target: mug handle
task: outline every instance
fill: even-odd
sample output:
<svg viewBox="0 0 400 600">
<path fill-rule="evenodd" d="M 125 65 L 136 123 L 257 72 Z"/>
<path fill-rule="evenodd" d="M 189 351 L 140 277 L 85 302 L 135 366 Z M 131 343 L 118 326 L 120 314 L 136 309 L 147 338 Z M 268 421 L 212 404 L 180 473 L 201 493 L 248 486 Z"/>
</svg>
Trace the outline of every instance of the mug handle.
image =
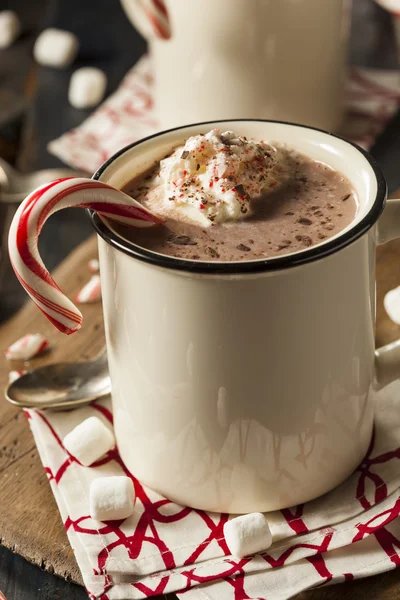
<svg viewBox="0 0 400 600">
<path fill-rule="evenodd" d="M 379 390 L 400 377 L 400 339 L 397 340 L 375 350 L 375 389 Z M 384 210 L 377 224 L 377 244 L 381 245 L 400 237 L 400 199 L 388 200 Z"/>
</svg>

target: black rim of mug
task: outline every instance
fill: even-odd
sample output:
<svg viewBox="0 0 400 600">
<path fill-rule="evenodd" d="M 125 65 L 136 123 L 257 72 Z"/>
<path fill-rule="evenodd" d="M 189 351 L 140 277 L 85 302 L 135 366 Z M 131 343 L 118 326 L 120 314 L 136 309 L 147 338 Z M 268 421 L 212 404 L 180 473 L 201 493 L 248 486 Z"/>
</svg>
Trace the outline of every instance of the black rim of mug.
<svg viewBox="0 0 400 600">
<path fill-rule="evenodd" d="M 357 149 L 369 163 L 374 172 L 377 182 L 377 191 L 375 200 L 367 214 L 349 230 L 333 240 L 297 253 L 271 258 L 252 261 L 220 262 L 212 262 L 180 259 L 156 253 L 141 247 L 121 237 L 108 227 L 104 221 L 92 210 L 88 210 L 92 224 L 97 233 L 110 245 L 134 258 L 160 267 L 194 273 L 203 273 L 219 275 L 265 272 L 287 269 L 319 260 L 343 249 L 361 237 L 375 224 L 383 210 L 387 196 L 387 185 L 384 177 L 376 161 L 364 149 L 340 136 L 317 128 L 288 122 L 256 119 L 225 119 L 192 124 L 169 129 L 141 139 L 121 149 L 106 161 L 96 172 L 93 176 L 93 180 L 99 180 L 104 171 L 118 158 L 126 152 L 142 143 L 168 133 L 193 127 L 229 122 L 248 122 L 275 123 L 293 126 L 316 131 L 341 140 Z"/>
</svg>

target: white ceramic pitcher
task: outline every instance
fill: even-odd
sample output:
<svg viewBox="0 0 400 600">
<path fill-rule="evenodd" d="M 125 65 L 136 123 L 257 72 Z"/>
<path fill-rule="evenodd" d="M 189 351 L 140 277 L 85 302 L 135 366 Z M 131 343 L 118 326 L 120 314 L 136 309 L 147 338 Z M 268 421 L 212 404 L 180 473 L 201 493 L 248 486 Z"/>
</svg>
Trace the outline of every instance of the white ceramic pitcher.
<svg viewBox="0 0 400 600">
<path fill-rule="evenodd" d="M 114 423 L 119 450 L 126 465 L 144 483 L 181 504 L 209 510 L 233 512 L 269 511 L 301 503 L 323 494 L 342 482 L 360 463 L 370 443 L 373 423 L 374 390 L 399 376 L 400 342 L 374 351 L 375 297 L 375 246 L 399 235 L 400 201 L 390 201 L 377 223 L 385 202 L 386 184 L 374 160 L 350 143 L 321 131 L 289 124 L 257 121 L 241 121 L 199 124 L 157 134 L 121 150 L 98 170 L 94 177 L 119 188 L 187 138 L 216 126 L 236 131 L 250 138 L 283 141 L 314 159 L 323 161 L 347 176 L 358 196 L 359 206 L 355 220 L 335 237 L 303 251 L 267 260 L 233 263 L 184 261 L 145 250 L 116 234 L 110 221 L 91 215 L 99 237 L 102 289 L 108 353 L 113 392 Z"/>
<path fill-rule="evenodd" d="M 284 120 L 323 128 L 332 131 L 337 130 L 342 118 L 344 73 L 348 32 L 350 0 L 166 0 L 171 36 L 168 40 L 157 36 L 146 20 L 142 0 L 122 0 L 123 7 L 134 25 L 148 38 L 153 59 L 155 82 L 155 105 L 162 129 L 205 120 L 245 117 Z"/>
</svg>

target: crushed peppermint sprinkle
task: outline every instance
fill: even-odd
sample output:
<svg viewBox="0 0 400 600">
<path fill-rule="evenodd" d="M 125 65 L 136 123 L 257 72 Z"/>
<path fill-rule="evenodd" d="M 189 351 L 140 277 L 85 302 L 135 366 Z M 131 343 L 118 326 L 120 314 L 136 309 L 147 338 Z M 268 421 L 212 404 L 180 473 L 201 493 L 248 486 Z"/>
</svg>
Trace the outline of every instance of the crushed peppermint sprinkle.
<svg viewBox="0 0 400 600">
<path fill-rule="evenodd" d="M 28 360 L 40 354 L 49 348 L 49 342 L 40 332 L 35 334 L 27 334 L 16 341 L 5 350 L 5 357 L 10 360 Z"/>
<path fill-rule="evenodd" d="M 82 304 L 93 303 L 99 301 L 101 298 L 101 284 L 100 275 L 94 274 L 91 278 L 81 289 L 76 296 L 75 299 L 77 303 Z"/>
<path fill-rule="evenodd" d="M 10 384 L 17 380 L 18 379 L 28 371 L 24 370 L 12 370 L 14 371 L 10 371 L 8 375 L 8 380 Z M 1 600 L 1 596 L 0 595 L 0 600 Z"/>
<path fill-rule="evenodd" d="M 88 270 L 92 273 L 97 273 L 99 270 L 99 260 L 97 259 L 91 259 L 88 263 Z"/>
<path fill-rule="evenodd" d="M 199 135 L 189 138 L 183 147 L 179 147 L 168 157 L 161 161 L 159 182 L 165 189 L 165 208 L 170 211 L 172 202 L 173 207 L 204 226 L 228 220 L 235 220 L 251 214 L 251 202 L 277 186 L 277 175 L 274 171 L 277 161 L 277 150 L 263 141 L 258 142 L 228 131 L 221 133 L 220 129 L 215 129 L 204 135 Z"/>
</svg>

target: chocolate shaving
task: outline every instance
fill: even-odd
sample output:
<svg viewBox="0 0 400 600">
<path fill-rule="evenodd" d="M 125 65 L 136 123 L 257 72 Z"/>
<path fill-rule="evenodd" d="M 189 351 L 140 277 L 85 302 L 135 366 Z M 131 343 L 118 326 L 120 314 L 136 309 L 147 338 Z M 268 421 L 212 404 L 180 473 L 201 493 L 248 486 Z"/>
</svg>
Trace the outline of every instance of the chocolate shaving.
<svg viewBox="0 0 400 600">
<path fill-rule="evenodd" d="M 305 217 L 301 217 L 301 218 L 296 221 L 299 223 L 299 224 L 307 226 L 312 225 L 312 220 L 309 219 Z"/>
<path fill-rule="evenodd" d="M 197 163 L 196 170 L 197 172 L 200 168 L 200 164 L 198 163 Z"/>
<path fill-rule="evenodd" d="M 237 245 L 236 248 L 241 251 L 247 252 L 251 250 L 250 247 L 247 246 L 241 243 Z"/>
<path fill-rule="evenodd" d="M 193 239 L 186 235 L 177 235 L 171 234 L 166 237 L 167 241 L 173 244 L 178 245 L 197 245 L 197 242 L 193 240 Z"/>
<path fill-rule="evenodd" d="M 180 158 L 182 159 L 186 159 L 189 155 L 189 151 L 185 151 L 187 150 L 183 151 Z"/>
<path fill-rule="evenodd" d="M 240 137 L 232 137 L 228 138 L 221 134 L 220 135 L 220 139 L 223 144 L 227 146 L 238 145 L 240 146 L 244 145 L 244 140 L 240 139 Z"/>
<path fill-rule="evenodd" d="M 342 199 L 343 202 L 348 200 L 351 196 L 351 194 L 347 194 L 349 195 L 344 196 Z"/>
<path fill-rule="evenodd" d="M 215 249 L 211 247 L 207 247 L 206 250 L 209 255 L 213 258 L 219 258 L 220 255 L 219 254 Z"/>
<path fill-rule="evenodd" d="M 232 145 L 231 144 L 231 140 L 227 138 L 221 134 L 220 137 L 221 142 L 225 145 L 228 146 Z"/>
<path fill-rule="evenodd" d="M 235 186 L 237 192 L 241 195 L 245 195 L 245 191 L 243 185 L 241 184 Z"/>
<path fill-rule="evenodd" d="M 282 242 L 279 246 L 278 244 L 278 250 L 281 250 L 286 249 L 291 245 L 291 241 L 289 240 L 282 240 Z"/>
<path fill-rule="evenodd" d="M 296 240 L 302 242 L 303 242 L 304 245 L 308 247 L 312 245 L 312 239 L 310 236 L 300 235 L 296 235 Z"/>
</svg>

